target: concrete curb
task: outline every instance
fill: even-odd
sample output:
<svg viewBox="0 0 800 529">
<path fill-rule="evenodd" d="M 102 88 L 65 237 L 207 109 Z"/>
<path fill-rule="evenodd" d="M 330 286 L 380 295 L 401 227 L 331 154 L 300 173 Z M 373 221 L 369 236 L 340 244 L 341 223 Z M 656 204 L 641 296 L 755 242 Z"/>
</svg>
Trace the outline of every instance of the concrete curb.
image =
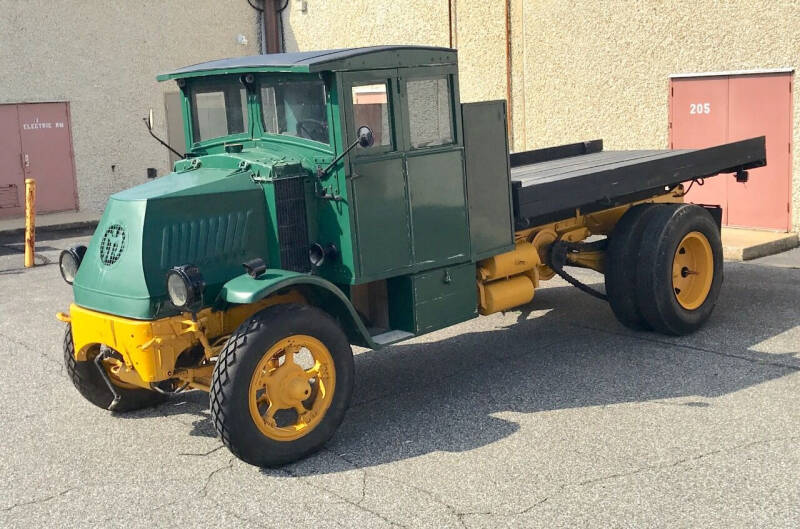
<svg viewBox="0 0 800 529">
<path fill-rule="evenodd" d="M 723 255 L 725 260 L 745 261 L 780 253 L 800 246 L 800 240 L 797 233 L 786 233 L 779 236 L 772 240 L 748 245 L 726 245 L 723 239 Z"/>
<path fill-rule="evenodd" d="M 90 220 L 81 220 L 64 222 L 56 224 L 48 224 L 36 226 L 36 233 L 67 231 L 75 229 L 95 229 L 99 221 L 98 219 L 92 219 Z M 0 237 L 6 238 L 7 237 L 24 236 L 25 232 L 25 228 L 16 228 L 0 229 Z"/>
</svg>

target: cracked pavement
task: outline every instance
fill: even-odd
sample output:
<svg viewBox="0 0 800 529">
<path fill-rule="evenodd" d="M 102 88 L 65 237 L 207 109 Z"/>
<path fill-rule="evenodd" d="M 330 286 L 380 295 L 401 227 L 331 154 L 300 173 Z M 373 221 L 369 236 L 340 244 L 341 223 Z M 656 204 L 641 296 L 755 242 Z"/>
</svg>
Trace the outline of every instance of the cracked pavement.
<svg viewBox="0 0 800 529">
<path fill-rule="evenodd" d="M 750 263 L 726 263 L 723 293 L 708 326 L 692 336 L 677 338 L 629 331 L 618 324 L 606 305 L 557 280 L 544 283 L 529 307 L 481 318 L 376 352 L 356 351 L 356 385 L 352 406 L 336 436 L 318 454 L 280 469 L 259 469 L 240 462 L 221 445 L 210 422 L 207 396 L 199 391 L 176 396 L 154 409 L 115 416 L 81 399 L 62 369 L 62 325 L 53 314 L 68 307 L 72 294 L 53 263 L 23 270 L 20 241 L 0 240 L 0 447 L 0 527 L 340 527 L 799 527 L 800 519 L 800 250 Z M 67 233 L 55 238 L 40 234 L 38 263 L 56 262 L 59 250 L 89 238 L 85 233 Z M 581 280 L 598 284 L 601 276 L 579 270 Z"/>
</svg>

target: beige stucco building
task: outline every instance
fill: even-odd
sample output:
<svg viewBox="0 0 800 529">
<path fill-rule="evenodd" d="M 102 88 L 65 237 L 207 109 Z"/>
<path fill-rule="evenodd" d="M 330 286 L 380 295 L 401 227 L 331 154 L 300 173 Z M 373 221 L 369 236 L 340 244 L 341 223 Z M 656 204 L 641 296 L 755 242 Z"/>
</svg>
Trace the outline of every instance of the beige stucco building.
<svg viewBox="0 0 800 529">
<path fill-rule="evenodd" d="M 753 2 L 746 0 L 688 2 L 609 0 L 576 3 L 553 0 L 453 0 L 431 1 L 352 0 L 344 10 L 338 2 L 315 0 L 292 0 L 286 12 L 287 48 L 301 49 L 394 43 L 408 43 L 458 47 L 459 51 L 461 96 L 464 101 L 510 98 L 511 144 L 516 151 L 601 137 L 608 149 L 667 148 L 669 135 L 669 78 L 678 73 L 793 68 L 800 59 L 800 36 L 794 29 L 800 26 L 800 1 Z M 793 148 L 790 166 L 791 224 L 796 231 L 800 225 L 800 159 Z M 793 145 L 800 141 L 800 96 L 796 90 L 792 94 L 793 117 Z"/>
<path fill-rule="evenodd" d="M 335 0 L 289 0 L 282 15 L 286 51 L 401 43 L 458 47 L 460 65 L 460 90 L 463 101 L 509 98 L 511 144 L 516 151 L 601 137 L 609 149 L 668 147 L 670 74 L 793 67 L 800 56 L 800 3 L 791 1 L 756 3 L 745 0 L 689 2 L 601 0 L 576 4 L 553 0 Z M 160 175 L 170 167 L 168 153 L 152 141 L 140 120 L 153 107 L 157 132 L 166 136 L 165 93 L 177 90 L 171 83 L 156 84 L 153 75 L 171 68 L 214 58 L 259 53 L 260 19 L 246 0 L 94 3 L 82 1 L 53 2 L 0 0 L 0 69 L 16 74 L 0 77 L 0 103 L 69 100 L 80 208 L 100 209 L 109 193 L 145 180 L 147 167 L 157 168 Z M 800 159 L 792 148 L 790 166 L 791 226 L 796 230 L 800 225 Z M 792 144 L 798 144 L 800 111 L 793 111 Z M 800 98 L 794 90 L 791 107 L 796 108 Z"/>
<path fill-rule="evenodd" d="M 110 194 L 146 180 L 148 168 L 155 168 L 160 175 L 169 170 L 169 154 L 149 136 L 142 119 L 153 108 L 155 131 L 166 138 L 165 93 L 178 91 L 174 83 L 156 83 L 155 76 L 160 72 L 209 59 L 259 53 L 259 29 L 257 13 L 244 0 L 204 1 L 186 0 L 122 2 L 103 2 L 91 0 L 67 0 L 56 2 L 36 0 L 0 0 L 0 105 L 45 102 L 68 102 L 78 203 L 80 209 L 101 210 Z"/>
</svg>

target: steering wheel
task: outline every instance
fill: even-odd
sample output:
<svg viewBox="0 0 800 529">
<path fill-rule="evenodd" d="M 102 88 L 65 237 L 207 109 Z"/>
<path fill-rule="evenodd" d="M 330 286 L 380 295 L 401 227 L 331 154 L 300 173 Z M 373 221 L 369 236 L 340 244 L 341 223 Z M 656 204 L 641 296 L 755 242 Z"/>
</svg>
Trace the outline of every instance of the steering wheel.
<svg viewBox="0 0 800 529">
<path fill-rule="evenodd" d="M 298 120 L 296 126 L 296 132 L 298 136 L 325 143 L 328 143 L 328 126 L 326 122 L 308 118 Z"/>
</svg>

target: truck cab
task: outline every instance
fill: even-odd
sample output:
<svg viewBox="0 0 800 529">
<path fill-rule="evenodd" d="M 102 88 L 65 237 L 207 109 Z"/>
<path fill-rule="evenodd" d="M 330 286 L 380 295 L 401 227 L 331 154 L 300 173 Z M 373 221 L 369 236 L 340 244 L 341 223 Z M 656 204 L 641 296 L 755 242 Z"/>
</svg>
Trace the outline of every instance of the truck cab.
<svg viewBox="0 0 800 529">
<path fill-rule="evenodd" d="M 268 268 L 316 275 L 333 283 L 345 293 L 370 328 L 371 337 L 393 330 L 414 334 L 442 327 L 475 313 L 473 256 L 471 252 L 456 52 L 450 49 L 389 46 L 322 52 L 304 52 L 208 63 L 182 69 L 158 78 L 176 80 L 184 97 L 187 149 L 193 159 L 176 164 L 176 172 L 211 154 L 247 159 L 265 196 L 267 253 Z M 418 274 L 436 269 L 451 279 L 438 288 L 417 289 L 418 284 L 436 283 Z M 347 151 L 365 125 L 372 132 L 373 144 Z M 451 307 L 437 306 L 433 300 L 456 296 Z M 427 298 L 429 307 L 415 310 L 422 301 L 415 293 Z M 510 214 L 505 237 L 507 246 L 511 240 Z"/>
</svg>

